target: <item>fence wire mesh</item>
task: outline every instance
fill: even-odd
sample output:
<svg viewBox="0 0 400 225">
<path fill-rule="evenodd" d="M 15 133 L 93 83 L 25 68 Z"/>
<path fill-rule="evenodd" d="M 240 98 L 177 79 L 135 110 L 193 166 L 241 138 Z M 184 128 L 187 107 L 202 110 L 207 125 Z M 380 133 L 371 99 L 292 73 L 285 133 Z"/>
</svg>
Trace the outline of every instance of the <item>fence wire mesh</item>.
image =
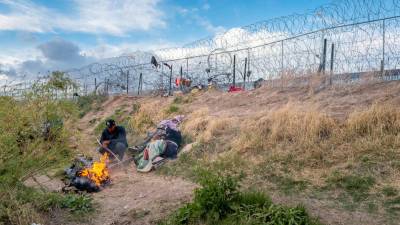
<svg viewBox="0 0 400 225">
<path fill-rule="evenodd" d="M 309 12 L 269 20 L 230 30 L 224 33 L 188 44 L 182 47 L 157 50 L 149 52 L 136 52 L 132 54 L 113 58 L 105 59 L 82 68 L 65 71 L 67 75 L 80 85 L 79 94 L 98 93 L 120 93 L 137 94 L 155 92 L 163 92 L 176 86 L 170 82 L 178 78 L 190 79 L 193 85 L 207 85 L 210 81 L 222 88 L 232 83 L 243 85 L 247 82 L 250 86 L 252 82 L 262 79 L 273 85 L 288 77 L 292 79 L 291 85 L 304 85 L 307 77 L 315 74 L 324 75 L 331 84 L 353 83 L 368 75 L 381 80 L 400 80 L 400 0 L 340 0 L 332 4 L 326 5 Z M 2 95 L 14 95 L 30 87 L 29 83 L 21 82 L 16 85 L 2 86 Z M 153 55 L 161 66 L 156 67 L 149 62 Z"/>
</svg>

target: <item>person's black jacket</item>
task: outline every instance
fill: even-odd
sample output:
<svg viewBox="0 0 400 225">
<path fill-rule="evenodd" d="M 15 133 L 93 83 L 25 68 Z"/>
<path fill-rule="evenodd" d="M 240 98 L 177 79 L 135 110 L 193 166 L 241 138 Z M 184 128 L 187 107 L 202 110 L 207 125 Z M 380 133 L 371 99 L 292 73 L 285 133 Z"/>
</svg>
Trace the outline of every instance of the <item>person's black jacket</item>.
<svg viewBox="0 0 400 225">
<path fill-rule="evenodd" d="M 103 130 L 100 141 L 102 144 L 104 140 L 105 141 L 109 140 L 111 145 L 112 142 L 113 143 L 121 142 L 124 143 L 128 148 L 128 145 L 126 137 L 126 132 L 124 127 L 120 126 L 116 126 L 116 127 L 113 133 L 110 133 L 107 128 Z"/>
</svg>

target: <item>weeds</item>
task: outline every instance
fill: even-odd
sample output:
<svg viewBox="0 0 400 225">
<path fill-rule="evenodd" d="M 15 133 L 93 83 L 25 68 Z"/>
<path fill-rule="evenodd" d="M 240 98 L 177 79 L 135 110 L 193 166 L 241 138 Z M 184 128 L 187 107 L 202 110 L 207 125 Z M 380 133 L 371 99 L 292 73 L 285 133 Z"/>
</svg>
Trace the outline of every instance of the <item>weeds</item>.
<svg viewBox="0 0 400 225">
<path fill-rule="evenodd" d="M 80 110 L 79 117 L 83 117 L 85 115 L 90 111 L 96 108 L 107 99 L 107 96 L 102 95 L 90 94 L 92 95 L 80 96 L 79 96 L 77 100 L 77 104 Z"/>
<path fill-rule="evenodd" d="M 62 73 L 58 73 L 46 84 L 35 84 L 32 92 L 26 94 L 25 98 L 19 101 L 6 97 L 0 97 L 0 224 L 21 224 L 42 223 L 41 212 L 51 210 L 56 207 L 62 196 L 58 194 L 52 194 L 25 187 L 23 183 L 24 179 L 38 173 L 45 171 L 50 168 L 59 168 L 64 166 L 70 159 L 72 152 L 68 144 L 72 134 L 70 125 L 78 118 L 79 106 L 70 100 L 58 100 L 54 98 L 54 90 L 65 91 L 71 85 L 71 81 L 62 77 Z"/>
<path fill-rule="evenodd" d="M 88 196 L 82 195 L 68 195 L 62 199 L 60 206 L 63 208 L 66 208 L 72 212 L 76 214 L 79 214 L 86 213 L 94 211 L 92 200 L 92 198 Z"/>
<path fill-rule="evenodd" d="M 309 217 L 303 207 L 298 206 L 293 208 L 276 205 L 272 203 L 270 199 L 265 194 L 258 192 L 239 192 L 239 183 L 240 177 L 225 176 L 213 174 L 208 171 L 201 171 L 199 181 L 201 188 L 196 189 L 193 202 L 187 204 L 179 209 L 161 224 L 317 224 L 319 223 Z"/>
<path fill-rule="evenodd" d="M 349 117 L 339 121 L 322 112 L 302 108 L 291 103 L 282 108 L 244 119 L 217 117 L 210 116 L 208 108 L 202 108 L 189 114 L 183 126 L 183 134 L 200 143 L 197 149 L 184 157 L 190 156 L 190 163 L 183 163 L 179 165 L 185 168 L 201 167 L 227 174 L 235 173 L 228 165 L 234 165 L 235 171 L 246 170 L 248 185 L 263 185 L 269 188 L 273 187 L 285 193 L 296 193 L 308 190 L 321 190 L 321 196 L 331 191 L 340 194 L 334 196 L 339 200 L 351 204 L 353 208 L 361 205 L 369 212 L 380 212 L 385 201 L 398 195 L 398 184 L 397 179 L 400 157 L 398 149 L 400 148 L 400 115 L 397 107 L 383 104 L 375 104 L 363 110 L 351 113 Z M 192 171 L 178 169 L 179 163 L 173 163 L 174 175 L 194 176 Z M 233 164 L 233 159 L 225 156 L 238 153 L 245 163 Z M 377 190 L 380 183 L 392 183 L 394 187 Z M 378 199 L 383 194 L 386 199 Z M 338 174 L 332 173 L 337 170 Z"/>
<path fill-rule="evenodd" d="M 364 199 L 365 198 L 369 195 L 369 191 L 373 186 L 375 184 L 375 180 L 374 178 L 369 176 L 347 175 L 342 175 L 338 173 L 334 173 L 328 180 L 328 184 L 329 183 L 343 189 L 349 193 L 353 198 L 355 201 L 359 201 Z"/>
<path fill-rule="evenodd" d="M 382 192 L 385 196 L 390 197 L 397 196 L 398 194 L 398 190 L 395 188 L 390 186 L 386 186 L 382 188 Z"/>
<path fill-rule="evenodd" d="M 165 114 L 170 115 L 176 113 L 178 113 L 180 110 L 179 106 L 175 104 L 172 104 L 165 109 Z"/>
</svg>

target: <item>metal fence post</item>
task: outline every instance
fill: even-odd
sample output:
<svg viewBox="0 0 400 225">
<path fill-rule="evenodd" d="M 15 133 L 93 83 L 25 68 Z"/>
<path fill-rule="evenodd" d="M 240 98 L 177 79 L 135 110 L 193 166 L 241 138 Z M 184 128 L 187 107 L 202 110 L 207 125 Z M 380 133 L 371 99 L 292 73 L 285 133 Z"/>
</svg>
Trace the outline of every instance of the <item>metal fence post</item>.
<svg viewBox="0 0 400 225">
<path fill-rule="evenodd" d="M 283 74 L 284 70 L 284 42 L 282 39 L 281 44 L 281 74 Z"/>
<path fill-rule="evenodd" d="M 129 92 L 129 69 L 126 73 L 126 93 L 128 96 Z"/>
<path fill-rule="evenodd" d="M 168 95 L 171 96 L 172 92 L 172 75 L 173 69 L 171 64 L 170 66 L 170 70 L 169 85 L 169 90 Z"/>
<path fill-rule="evenodd" d="M 95 76 L 94 81 L 94 85 L 95 83 L 94 90 L 94 94 L 97 95 L 97 80 Z"/>
<path fill-rule="evenodd" d="M 235 75 L 236 67 L 235 69 L 236 65 L 236 55 L 234 55 L 233 62 L 233 73 L 232 71 L 233 77 L 233 86 L 236 86 L 236 81 L 235 83 L 236 80 L 236 76 Z"/>
<path fill-rule="evenodd" d="M 331 52 L 330 67 L 330 85 L 332 85 L 332 79 L 334 67 L 334 55 L 335 47 L 334 43 L 332 43 L 331 48 Z"/>
<path fill-rule="evenodd" d="M 139 76 L 138 88 L 138 92 L 137 92 L 139 96 L 140 94 L 140 93 L 142 86 L 142 74 L 141 72 Z"/>
<path fill-rule="evenodd" d="M 245 59 L 244 71 L 243 76 L 243 88 L 245 91 L 246 87 L 246 81 L 247 67 L 247 56 Z"/>
<path fill-rule="evenodd" d="M 327 56 L 326 58 L 327 50 L 327 39 L 324 39 L 323 51 L 322 60 L 322 64 L 321 62 L 322 68 L 322 73 L 325 74 L 326 70 L 326 60 Z"/>
<path fill-rule="evenodd" d="M 109 95 L 109 79 L 107 79 L 106 82 L 106 95 Z"/>
<path fill-rule="evenodd" d="M 386 31 L 386 25 L 385 18 L 382 22 L 382 52 L 381 69 L 381 77 L 383 78 L 385 71 L 385 53 Z"/>
<path fill-rule="evenodd" d="M 180 78 L 179 87 L 182 92 L 182 84 L 183 70 L 182 65 L 180 68 Z"/>
</svg>

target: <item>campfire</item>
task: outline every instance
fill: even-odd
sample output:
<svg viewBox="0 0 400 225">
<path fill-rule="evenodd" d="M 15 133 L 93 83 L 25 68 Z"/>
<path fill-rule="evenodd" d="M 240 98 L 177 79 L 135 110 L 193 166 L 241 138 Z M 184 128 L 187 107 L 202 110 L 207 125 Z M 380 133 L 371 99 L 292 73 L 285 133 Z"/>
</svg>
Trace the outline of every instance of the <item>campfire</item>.
<svg viewBox="0 0 400 225">
<path fill-rule="evenodd" d="M 101 157 L 99 162 L 94 162 L 91 168 L 86 168 L 81 171 L 79 175 L 82 177 L 86 177 L 88 178 L 98 186 L 102 185 L 105 182 L 109 180 L 109 173 L 107 168 L 108 154 L 109 153 L 104 153 Z"/>
<path fill-rule="evenodd" d="M 109 157 L 108 153 L 105 153 L 101 156 L 100 161 L 93 161 L 84 157 L 78 157 L 70 168 L 65 171 L 68 178 L 69 178 L 69 182 L 67 183 L 68 187 L 74 187 L 80 191 L 95 192 L 100 190 L 104 186 L 109 183 L 110 179 L 109 172 L 107 166 L 108 161 Z"/>
</svg>

